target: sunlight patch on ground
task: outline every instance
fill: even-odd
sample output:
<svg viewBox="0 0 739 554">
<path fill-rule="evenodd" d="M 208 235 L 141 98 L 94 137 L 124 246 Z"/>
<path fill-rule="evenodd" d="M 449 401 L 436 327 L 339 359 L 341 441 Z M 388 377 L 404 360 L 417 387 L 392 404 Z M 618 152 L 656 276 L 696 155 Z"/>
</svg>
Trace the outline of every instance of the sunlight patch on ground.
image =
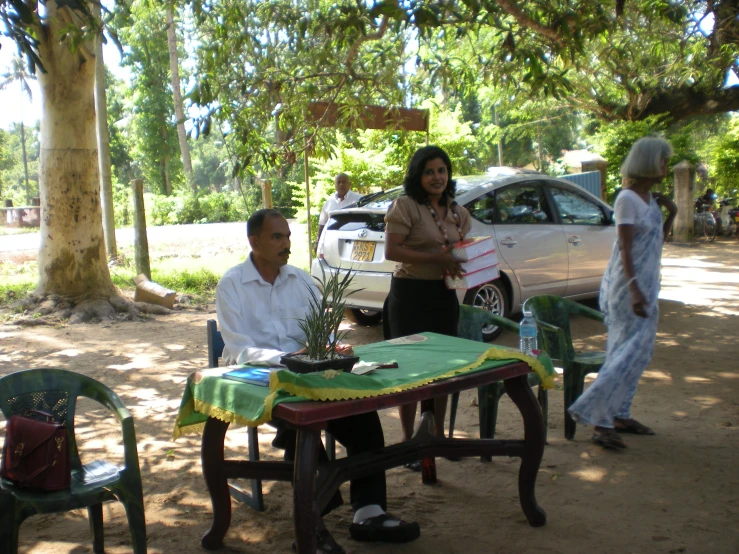
<svg viewBox="0 0 739 554">
<path fill-rule="evenodd" d="M 672 376 L 662 371 L 656 370 L 645 370 L 642 376 L 647 378 L 661 381 L 672 382 Z"/>
<path fill-rule="evenodd" d="M 702 261 L 702 260 L 691 258 L 663 258 L 662 263 L 662 267 L 671 267 L 694 268 L 709 268 L 724 267 L 723 264 Z"/>
<path fill-rule="evenodd" d="M 730 379 L 738 379 L 739 377 L 739 373 L 727 372 L 716 372 L 715 375 L 719 377 Z"/>
<path fill-rule="evenodd" d="M 114 364 L 107 366 L 107 368 L 122 371 L 128 371 L 134 369 L 146 369 L 154 366 L 156 360 L 161 358 L 161 355 L 157 354 L 149 354 L 143 353 L 134 355 L 130 354 L 126 355 L 131 359 L 131 362 L 124 364 Z"/>
<path fill-rule="evenodd" d="M 185 346 L 184 345 L 174 344 L 170 344 L 168 345 L 164 345 L 164 349 L 165 348 L 169 350 L 176 351 L 184 350 Z"/>
<path fill-rule="evenodd" d="M 706 407 L 710 407 L 715 406 L 721 403 L 720 399 L 714 397 L 704 396 L 696 396 L 692 398 L 697 404 Z"/>
<path fill-rule="evenodd" d="M 26 340 L 33 341 L 37 342 L 51 348 L 58 349 L 65 349 L 72 348 L 76 345 L 70 343 L 69 341 L 52 337 L 47 336 L 40 334 L 30 334 L 30 336 L 25 336 Z"/>
<path fill-rule="evenodd" d="M 721 314 L 730 315 L 739 315 L 737 308 L 739 304 L 739 272 L 737 268 L 720 263 L 706 262 L 692 258 L 681 258 L 677 259 L 663 259 L 661 276 L 662 276 L 660 299 L 676 301 L 687 305 L 706 306 L 711 306 L 712 310 L 705 315 L 717 316 Z"/>
<path fill-rule="evenodd" d="M 684 381 L 688 383 L 709 383 L 713 382 L 712 380 L 707 378 L 695 376 L 685 376 Z"/>
<path fill-rule="evenodd" d="M 567 473 L 570 475 L 581 480 L 596 483 L 603 481 L 607 474 L 607 470 L 603 468 L 597 467 L 589 467 Z"/>
<path fill-rule="evenodd" d="M 78 356 L 83 353 L 82 351 L 75 349 L 65 349 L 67 350 L 63 350 L 49 354 L 49 356 L 61 356 L 74 357 Z"/>
</svg>

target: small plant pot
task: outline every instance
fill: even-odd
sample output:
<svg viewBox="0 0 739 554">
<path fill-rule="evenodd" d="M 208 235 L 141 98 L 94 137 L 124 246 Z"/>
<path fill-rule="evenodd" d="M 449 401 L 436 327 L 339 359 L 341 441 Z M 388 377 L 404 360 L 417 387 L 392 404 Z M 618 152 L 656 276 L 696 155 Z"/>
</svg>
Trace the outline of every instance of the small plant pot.
<svg viewBox="0 0 739 554">
<path fill-rule="evenodd" d="M 359 361 L 359 356 L 350 356 L 342 354 L 336 354 L 334 358 L 319 360 L 311 360 L 304 354 L 289 354 L 280 358 L 281 363 L 285 365 L 287 369 L 293 372 L 302 374 L 322 371 L 330 369 L 351 372 L 355 363 Z"/>
</svg>

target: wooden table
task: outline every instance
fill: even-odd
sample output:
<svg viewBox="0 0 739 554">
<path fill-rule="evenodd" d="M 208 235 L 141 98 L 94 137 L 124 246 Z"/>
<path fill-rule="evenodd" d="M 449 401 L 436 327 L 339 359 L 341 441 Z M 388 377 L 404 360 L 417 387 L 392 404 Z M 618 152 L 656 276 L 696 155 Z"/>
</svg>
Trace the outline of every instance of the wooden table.
<svg viewBox="0 0 739 554">
<path fill-rule="evenodd" d="M 544 425 L 540 408 L 527 381 L 529 366 L 521 361 L 497 368 L 466 374 L 398 393 L 351 401 L 282 403 L 275 406 L 273 416 L 298 430 L 295 462 L 225 460 L 224 455 L 224 440 L 229 424 L 211 417 L 207 420 L 202 438 L 201 455 L 203 472 L 213 507 L 213 523 L 201 540 L 202 547 L 211 550 L 220 548 L 231 521 L 231 502 L 227 480 L 237 478 L 292 481 L 294 489 L 294 517 L 297 545 L 299 554 L 316 552 L 316 521 L 319 514 L 342 483 L 423 458 L 438 456 L 459 457 L 486 456 L 521 457 L 519 473 L 519 494 L 521 506 L 530 526 L 537 527 L 546 524 L 546 514 L 535 500 L 535 484 L 545 445 Z M 524 440 L 516 440 L 440 438 L 427 431 L 419 433 L 410 441 L 389 446 L 377 451 L 324 463 L 317 463 L 321 431 L 333 419 L 394 407 L 474 388 L 497 381 L 504 381 L 505 390 L 518 408 L 524 420 Z"/>
</svg>

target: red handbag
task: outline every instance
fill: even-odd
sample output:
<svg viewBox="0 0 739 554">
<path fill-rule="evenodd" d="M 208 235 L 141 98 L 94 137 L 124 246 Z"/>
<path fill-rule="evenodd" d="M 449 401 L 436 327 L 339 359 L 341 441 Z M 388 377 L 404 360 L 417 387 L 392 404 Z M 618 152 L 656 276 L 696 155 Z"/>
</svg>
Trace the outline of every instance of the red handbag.
<svg viewBox="0 0 739 554">
<path fill-rule="evenodd" d="M 71 480 L 71 466 L 68 431 L 65 425 L 59 422 L 49 413 L 28 410 L 25 415 L 12 415 L 8 420 L 0 470 L 0 476 L 25 489 L 40 491 L 55 491 L 69 488 Z"/>
</svg>

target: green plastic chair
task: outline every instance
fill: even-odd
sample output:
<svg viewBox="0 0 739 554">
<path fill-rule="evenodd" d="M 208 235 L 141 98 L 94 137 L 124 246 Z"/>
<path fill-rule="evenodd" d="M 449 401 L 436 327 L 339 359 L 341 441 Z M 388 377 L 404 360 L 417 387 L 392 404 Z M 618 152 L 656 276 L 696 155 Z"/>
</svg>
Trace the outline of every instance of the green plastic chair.
<svg viewBox="0 0 739 554">
<path fill-rule="evenodd" d="M 458 337 L 483 342 L 482 326 L 495 325 L 518 335 L 519 327 L 517 323 L 503 317 L 491 313 L 481 308 L 461 304 L 458 328 Z M 504 393 L 504 386 L 502 382 L 498 382 L 478 388 L 478 396 L 480 437 L 490 439 L 494 438 L 497 419 L 498 405 L 500 399 Z M 548 412 L 548 392 L 539 386 L 538 397 L 544 421 L 544 430 L 546 439 Z M 449 438 L 453 435 L 460 392 L 452 394 L 450 411 Z M 533 387 L 541 384 L 537 374 L 532 372 L 528 376 L 528 382 Z M 481 461 L 491 461 L 492 457 L 482 457 Z"/>
<path fill-rule="evenodd" d="M 583 392 L 585 375 L 598 372 L 605 361 L 606 352 L 596 351 L 576 353 L 572 345 L 572 338 L 570 328 L 570 316 L 583 316 L 602 323 L 604 318 L 602 313 L 571 300 L 552 295 L 542 295 L 529 298 L 523 308 L 531 310 L 537 322 L 541 344 L 555 363 L 559 363 L 563 369 L 564 391 L 565 437 L 570 440 L 575 437 L 576 423 L 567 410 Z"/>
<path fill-rule="evenodd" d="M 104 553 L 103 509 L 101 503 L 116 500 L 123 503 L 127 516 L 134 554 L 145 554 L 147 550 L 143 495 L 133 418 L 116 394 L 110 388 L 89 377 L 66 370 L 45 368 L 19 371 L 0 378 L 0 409 L 7 420 L 12 415 L 22 415 L 28 410 L 37 410 L 50 413 L 66 424 L 69 435 L 69 445 L 71 460 L 71 487 L 67 490 L 51 492 L 33 492 L 21 489 L 6 480 L 0 480 L 0 542 L 3 552 L 14 553 L 18 551 L 18 534 L 20 526 L 27 517 L 38 514 L 70 511 L 76 509 L 87 508 L 93 540 L 93 553 Z M 103 405 L 115 415 L 120 423 L 124 450 L 124 467 L 100 460 L 82 465 L 75 438 L 74 420 L 78 397 L 86 397 Z"/>
</svg>

